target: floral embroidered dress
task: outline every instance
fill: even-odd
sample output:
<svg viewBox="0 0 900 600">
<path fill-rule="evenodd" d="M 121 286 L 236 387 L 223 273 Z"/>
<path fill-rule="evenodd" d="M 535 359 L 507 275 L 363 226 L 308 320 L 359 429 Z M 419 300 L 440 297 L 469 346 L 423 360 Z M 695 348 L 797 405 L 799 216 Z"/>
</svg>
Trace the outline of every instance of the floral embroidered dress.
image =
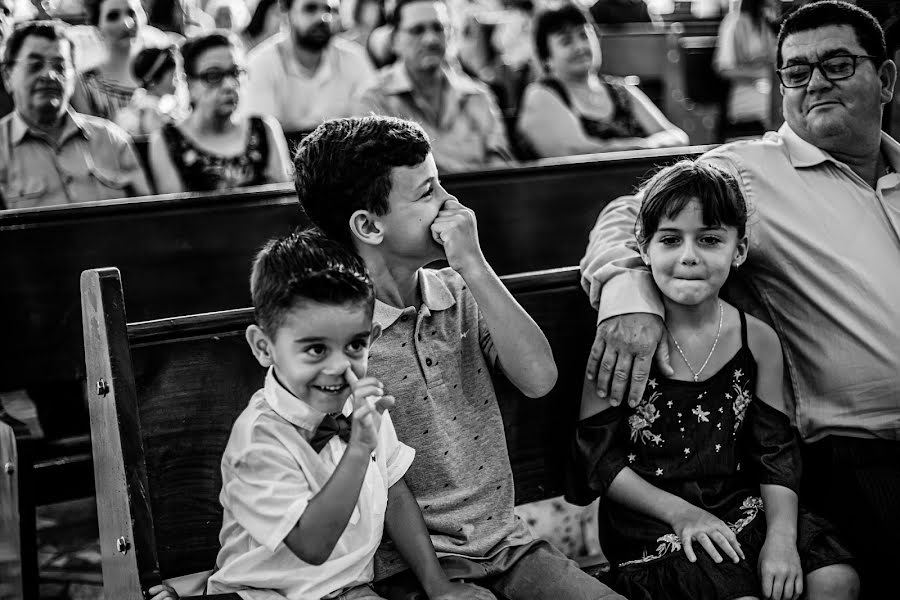
<svg viewBox="0 0 900 600">
<path fill-rule="evenodd" d="M 210 153 L 196 146 L 171 122 L 163 126 L 162 134 L 173 162 L 178 171 L 182 181 L 188 191 L 214 191 L 267 183 L 266 172 L 269 149 L 266 128 L 262 119 L 257 117 L 251 117 L 248 139 L 244 153 L 233 156 L 225 156 Z"/>
<path fill-rule="evenodd" d="M 756 562 L 767 531 L 759 484 L 779 484 L 798 492 L 800 472 L 799 446 L 787 416 L 755 397 L 756 363 L 747 343 L 745 314 L 741 313 L 742 348 L 713 376 L 702 382 L 670 380 L 653 368 L 642 402 L 634 409 L 621 406 L 603 411 L 580 423 L 575 442 L 574 478 L 567 497 L 582 504 L 605 494 L 611 482 L 626 465 L 651 484 L 680 497 L 724 520 L 737 535 L 747 559 L 735 564 L 727 558 L 721 565 L 713 562 L 698 543 L 692 543 L 699 560 L 691 565 L 682 551 L 681 541 L 668 524 L 608 499 L 601 499 L 599 514 L 600 539 L 605 554 L 613 564 L 613 587 L 631 600 L 680 600 L 729 599 L 747 595 L 761 597 Z M 847 562 L 851 557 L 834 536 L 830 524 L 800 508 L 797 546 L 804 573 L 834 563 Z"/>
</svg>

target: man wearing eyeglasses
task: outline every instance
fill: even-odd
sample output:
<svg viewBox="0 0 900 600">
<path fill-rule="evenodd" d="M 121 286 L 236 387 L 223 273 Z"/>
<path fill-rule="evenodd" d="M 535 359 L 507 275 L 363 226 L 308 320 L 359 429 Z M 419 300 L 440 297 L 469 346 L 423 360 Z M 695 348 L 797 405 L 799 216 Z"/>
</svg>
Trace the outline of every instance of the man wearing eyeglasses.
<svg viewBox="0 0 900 600">
<path fill-rule="evenodd" d="M 150 194 L 150 189 L 127 134 L 120 128 L 107 120 L 77 113 L 69 105 L 73 91 L 75 74 L 72 62 L 72 44 L 65 34 L 65 25 L 58 21 L 32 21 L 18 25 L 8 39 L 4 50 L 2 72 L 4 82 L 14 97 L 15 111 L 0 121 L 0 190 L 7 208 L 23 208 L 73 203 Z"/>
<path fill-rule="evenodd" d="M 882 29 L 868 12 L 846 3 L 830 0 L 806 5 L 786 18 L 778 37 L 777 66 L 783 94 L 784 126 L 760 140 L 723 145 L 701 158 L 734 173 L 751 208 L 749 260 L 731 277 L 738 286 L 730 297 L 775 326 L 784 349 L 786 398 L 792 398 L 791 416 L 805 443 L 801 501 L 831 519 L 857 554 L 864 598 L 896 597 L 896 570 L 900 563 L 900 513 L 895 506 L 900 494 L 900 173 L 900 144 L 880 130 L 883 106 L 891 101 L 898 68 L 887 56 Z M 582 284 L 599 310 L 597 334 L 588 364 L 583 406 L 599 395 L 615 406 L 624 400 L 633 406 L 642 396 L 652 361 L 669 373 L 667 345 L 660 302 L 648 270 L 627 243 L 633 242 L 633 224 L 641 199 L 632 196 L 614 201 L 598 219 L 582 264 Z"/>
<path fill-rule="evenodd" d="M 271 115 L 278 120 L 290 140 L 297 141 L 324 121 L 333 118 L 347 117 L 353 114 L 353 99 L 374 80 L 374 71 L 362 47 L 353 42 L 334 36 L 338 23 L 339 0 L 279 0 L 283 23 L 283 32 L 274 36 L 253 50 L 248 57 L 248 81 L 245 107 L 249 113 L 262 116 Z"/>
<path fill-rule="evenodd" d="M 440 172 L 467 171 L 490 165 L 505 164 L 512 159 L 501 113 L 489 89 L 449 65 L 446 56 L 450 22 L 447 6 L 443 0 L 400 0 L 392 13 L 392 41 L 397 62 L 381 71 L 375 84 L 361 95 L 357 112 L 361 115 L 372 113 L 399 117 L 418 122 L 429 136 L 436 164 Z"/>
</svg>

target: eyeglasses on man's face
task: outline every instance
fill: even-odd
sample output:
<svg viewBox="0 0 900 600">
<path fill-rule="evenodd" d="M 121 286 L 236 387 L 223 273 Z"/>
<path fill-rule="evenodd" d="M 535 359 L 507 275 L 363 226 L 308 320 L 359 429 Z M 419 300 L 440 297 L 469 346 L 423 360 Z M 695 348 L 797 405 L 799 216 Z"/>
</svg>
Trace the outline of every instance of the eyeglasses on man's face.
<svg viewBox="0 0 900 600">
<path fill-rule="evenodd" d="M 786 88 L 794 88 L 806 86 L 811 79 L 814 70 L 818 69 L 825 79 L 829 81 L 837 81 L 850 78 L 855 74 L 858 61 L 862 59 L 877 59 L 877 57 L 869 55 L 837 55 L 825 59 L 821 61 L 809 63 L 793 63 L 776 71 L 782 84 Z"/>
<path fill-rule="evenodd" d="M 237 80 L 247 73 L 244 68 L 235 66 L 229 69 L 212 68 L 196 74 L 192 78 L 197 79 L 210 86 L 217 86 L 221 84 L 227 76 Z"/>
<path fill-rule="evenodd" d="M 36 75 L 42 72 L 49 67 L 50 72 L 58 74 L 65 74 L 72 70 L 72 66 L 71 61 L 61 58 L 47 58 L 32 55 L 24 59 L 15 59 L 6 64 L 10 67 L 16 64 L 21 64 L 24 68 L 26 73 L 30 75 Z"/>
</svg>

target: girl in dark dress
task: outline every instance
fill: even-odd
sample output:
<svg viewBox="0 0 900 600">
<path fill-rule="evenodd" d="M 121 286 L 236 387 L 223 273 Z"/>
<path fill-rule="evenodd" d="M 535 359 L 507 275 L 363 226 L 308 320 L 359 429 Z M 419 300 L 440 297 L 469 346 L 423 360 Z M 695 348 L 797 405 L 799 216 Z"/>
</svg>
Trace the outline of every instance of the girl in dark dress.
<svg viewBox="0 0 900 600">
<path fill-rule="evenodd" d="M 643 397 L 637 407 L 615 406 L 588 393 L 576 439 L 576 473 L 582 478 L 569 495 L 581 504 L 603 495 L 599 515 L 601 543 L 613 566 L 614 587 L 631 600 L 724 600 L 758 598 L 797 599 L 805 590 L 807 599 L 857 598 L 858 580 L 847 553 L 826 521 L 798 507 L 800 464 L 798 440 L 786 415 L 782 387 L 782 354 L 778 338 L 772 328 L 719 299 L 719 291 L 731 271 L 744 261 L 748 252 L 747 210 L 734 178 L 714 166 L 684 160 L 657 173 L 646 185 L 636 227 L 638 245 L 663 300 L 673 376 L 667 377 L 654 365 Z"/>
</svg>

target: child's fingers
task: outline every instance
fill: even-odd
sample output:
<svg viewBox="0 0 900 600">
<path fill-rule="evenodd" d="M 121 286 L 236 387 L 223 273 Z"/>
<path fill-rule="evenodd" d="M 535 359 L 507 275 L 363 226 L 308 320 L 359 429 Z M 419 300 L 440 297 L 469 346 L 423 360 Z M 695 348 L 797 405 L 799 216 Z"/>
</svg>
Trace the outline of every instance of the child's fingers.
<svg viewBox="0 0 900 600">
<path fill-rule="evenodd" d="M 692 544 L 692 538 L 688 535 L 683 537 L 682 542 L 685 554 L 689 561 L 692 563 L 696 562 L 696 555 L 693 549 Z"/>
<path fill-rule="evenodd" d="M 364 427 L 371 427 L 373 423 L 372 419 L 373 407 L 371 403 L 366 401 L 361 401 L 360 405 L 354 408 L 353 414 L 352 416 L 354 424 L 358 423 Z"/>
<path fill-rule="evenodd" d="M 761 585 L 763 594 L 763 598 L 768 599 L 772 598 L 773 588 L 774 583 L 772 574 L 768 573 L 764 573 L 762 577 Z"/>
<path fill-rule="evenodd" d="M 697 535 L 697 540 L 715 562 L 720 564 L 723 560 L 722 557 L 716 549 L 714 544 L 710 538 L 705 532 L 702 532 Z"/>
<path fill-rule="evenodd" d="M 359 379 L 353 371 L 351 366 L 348 365 L 344 373 L 345 378 L 348 384 L 351 386 L 355 385 L 359 380 Z"/>
<path fill-rule="evenodd" d="M 804 591 L 804 578 L 802 572 L 796 575 L 793 600 L 796 600 L 801 597 Z"/>
<path fill-rule="evenodd" d="M 740 562 L 740 557 L 738 554 L 736 546 L 736 539 L 734 545 L 721 531 L 714 531 L 709 534 L 710 538 L 714 541 L 731 560 L 735 563 Z"/>
<path fill-rule="evenodd" d="M 394 397 L 390 395 L 387 395 L 380 398 L 374 403 L 374 407 L 378 412 L 380 414 L 394 406 L 396 402 Z"/>
</svg>

